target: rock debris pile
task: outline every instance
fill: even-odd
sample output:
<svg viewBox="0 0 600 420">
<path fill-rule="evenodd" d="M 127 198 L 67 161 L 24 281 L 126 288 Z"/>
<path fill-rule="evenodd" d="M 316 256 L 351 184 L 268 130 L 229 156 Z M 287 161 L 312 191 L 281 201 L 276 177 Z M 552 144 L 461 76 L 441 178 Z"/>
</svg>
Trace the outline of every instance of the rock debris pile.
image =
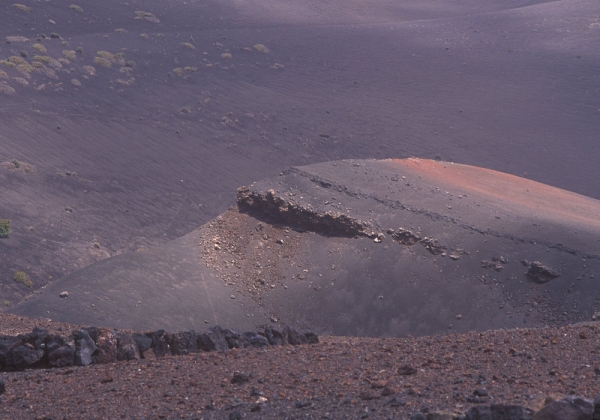
<svg viewBox="0 0 600 420">
<path fill-rule="evenodd" d="M 0 371 L 15 371 L 33 368 L 55 368 L 71 366 L 85 366 L 93 364 L 106 364 L 124 360 L 153 359 L 171 355 L 184 355 L 192 353 L 217 351 L 222 352 L 235 348 L 259 348 L 271 346 L 310 344 L 319 343 L 318 336 L 312 332 L 300 332 L 289 326 L 285 326 L 280 330 L 268 327 L 258 332 L 238 332 L 218 326 L 213 326 L 203 333 L 198 333 L 192 330 L 170 333 L 163 330 L 144 332 L 132 332 L 103 328 L 89 327 L 73 331 L 71 335 L 66 337 L 56 334 L 50 334 L 47 330 L 35 327 L 31 333 L 14 336 L 0 335 Z"/>
</svg>

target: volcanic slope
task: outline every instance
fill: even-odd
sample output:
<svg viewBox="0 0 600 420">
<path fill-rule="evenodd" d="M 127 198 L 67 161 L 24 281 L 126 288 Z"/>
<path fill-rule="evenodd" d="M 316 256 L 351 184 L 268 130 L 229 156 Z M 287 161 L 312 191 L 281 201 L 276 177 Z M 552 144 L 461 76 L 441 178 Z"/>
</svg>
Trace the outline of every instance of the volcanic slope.
<svg viewBox="0 0 600 420">
<path fill-rule="evenodd" d="M 511 175 L 466 165 L 412 158 L 403 160 L 345 160 L 292 168 L 281 175 L 238 189 L 238 208 L 233 208 L 195 231 L 165 246 L 101 261 L 52 284 L 12 310 L 15 314 L 126 328 L 200 329 L 213 322 L 239 329 L 273 323 L 285 323 L 335 335 L 383 336 L 422 335 L 446 332 L 563 324 L 590 319 L 600 304 L 597 283 L 600 276 L 600 201 Z M 68 291 L 68 298 L 59 297 L 62 291 Z"/>
<path fill-rule="evenodd" d="M 11 219 L 12 235 L 0 239 L 0 301 L 4 310 L 34 291 L 103 258 L 161 245 L 185 235 L 235 204 L 235 188 L 274 175 L 284 168 L 346 158 L 433 157 L 500 170 L 600 199 L 599 167 L 600 49 L 596 48 L 600 29 L 597 0 L 544 1 L 540 0 L 316 1 L 131 0 L 127 2 L 82 0 L 75 2 L 21 0 L 0 5 L 0 219 Z M 16 272 L 29 278 L 32 287 L 14 280 Z"/>
</svg>

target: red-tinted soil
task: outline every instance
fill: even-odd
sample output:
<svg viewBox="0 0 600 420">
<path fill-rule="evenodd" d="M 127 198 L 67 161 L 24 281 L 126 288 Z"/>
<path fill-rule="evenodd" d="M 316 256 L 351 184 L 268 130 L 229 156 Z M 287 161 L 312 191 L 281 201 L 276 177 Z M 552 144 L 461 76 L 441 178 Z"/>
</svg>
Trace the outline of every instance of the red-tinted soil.
<svg viewBox="0 0 600 420">
<path fill-rule="evenodd" d="M 517 404 L 538 410 L 546 400 L 574 394 L 593 398 L 598 392 L 600 369 L 598 362 L 600 327 L 597 323 L 559 328 L 490 331 L 481 333 L 414 338 L 374 339 L 350 337 L 322 337 L 318 345 L 274 347 L 262 350 L 238 349 L 223 354 L 210 353 L 82 367 L 2 373 L 7 392 L 0 395 L 0 416 L 4 418 L 46 418 L 89 419 L 122 418 L 173 419 L 177 418 L 226 419 L 238 412 L 240 418 L 335 418 L 407 419 L 412 413 L 422 410 L 464 413 L 472 406 L 487 404 Z M 63 333 L 70 330 L 67 325 L 2 315 L 2 333 L 27 332 L 36 324 Z M 249 382 L 231 384 L 235 371 L 249 374 Z M 475 390 L 487 395 L 472 403 Z"/>
</svg>

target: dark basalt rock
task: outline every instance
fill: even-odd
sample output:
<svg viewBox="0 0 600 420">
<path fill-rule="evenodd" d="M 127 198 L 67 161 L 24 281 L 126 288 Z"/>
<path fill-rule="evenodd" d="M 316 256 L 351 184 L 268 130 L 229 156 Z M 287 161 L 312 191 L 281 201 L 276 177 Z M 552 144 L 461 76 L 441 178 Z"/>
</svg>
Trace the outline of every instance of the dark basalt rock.
<svg viewBox="0 0 600 420">
<path fill-rule="evenodd" d="M 305 334 L 299 332 L 289 326 L 285 326 L 283 329 L 282 334 L 284 338 L 284 341 L 291 345 L 307 344 L 308 340 Z"/>
<path fill-rule="evenodd" d="M 284 338 L 281 332 L 271 327 L 267 327 L 264 332 L 265 336 L 267 339 L 270 345 L 278 345 L 278 346 L 286 344 L 284 340 Z"/>
<path fill-rule="evenodd" d="M 171 350 L 174 355 L 184 355 L 190 353 L 194 353 L 198 351 L 197 340 L 197 334 L 192 330 L 190 331 L 184 331 L 176 333 L 172 335 L 171 346 Z"/>
<path fill-rule="evenodd" d="M 154 332 L 148 333 L 152 340 L 151 347 L 156 357 L 162 357 L 172 354 L 169 344 L 171 340 L 170 334 L 163 330 L 159 330 Z"/>
<path fill-rule="evenodd" d="M 48 335 L 45 341 L 45 345 L 47 356 L 48 365 L 51 367 L 59 367 L 72 366 L 74 362 L 75 349 L 67 343 L 61 336 L 55 335 Z"/>
<path fill-rule="evenodd" d="M 116 357 L 118 361 L 129 360 L 133 360 L 140 359 L 141 357 L 139 346 L 133 338 L 131 334 L 125 333 L 117 333 L 117 348 Z M 151 341 L 148 345 L 148 349 L 151 343 Z"/>
<path fill-rule="evenodd" d="M 527 277 L 537 283 L 541 284 L 546 283 L 560 276 L 559 272 L 548 267 L 538 261 L 533 261 L 525 264 L 529 265 L 526 274 Z"/>
<path fill-rule="evenodd" d="M 18 370 L 35 367 L 40 364 L 44 355 L 44 350 L 32 348 L 24 344 L 20 344 L 8 352 L 6 359 L 6 365 L 11 366 L 13 369 Z"/>
<path fill-rule="evenodd" d="M 594 414 L 594 405 L 591 400 L 577 396 L 569 396 L 552 402 L 541 409 L 533 416 L 533 420 L 589 420 L 593 418 Z"/>
<path fill-rule="evenodd" d="M 247 345 L 249 346 L 257 348 L 266 347 L 270 346 L 269 345 L 269 341 L 266 337 L 253 332 L 245 332 L 243 335 L 244 341 L 249 344 Z"/>
<path fill-rule="evenodd" d="M 228 349 L 239 348 L 243 348 L 248 346 L 247 339 L 242 335 L 236 331 L 229 329 L 224 329 L 223 332 L 225 339 L 227 343 Z"/>
<path fill-rule="evenodd" d="M 152 338 L 151 338 L 144 334 L 137 332 L 132 335 L 133 342 L 134 341 L 135 342 L 139 350 L 141 358 L 145 358 L 145 354 L 151 349 L 152 343 Z"/>
<path fill-rule="evenodd" d="M 533 411 L 527 408 L 518 405 L 498 404 L 488 406 L 476 406 L 471 408 L 465 415 L 465 420 L 531 420 L 532 418 Z"/>
<path fill-rule="evenodd" d="M 198 349 L 204 351 L 218 351 L 223 352 L 227 351 L 229 347 L 226 338 L 225 332 L 222 328 L 218 326 L 210 327 L 207 333 L 200 334 L 197 341 Z"/>
<path fill-rule="evenodd" d="M 368 236 L 367 231 L 371 227 L 370 223 L 343 214 L 330 211 L 318 213 L 311 209 L 283 199 L 277 196 L 273 190 L 262 192 L 246 187 L 240 187 L 238 191 L 238 206 L 241 210 L 253 213 L 257 212 L 268 217 L 273 221 L 281 222 L 297 227 L 330 235 L 347 237 L 362 236 Z"/>
<path fill-rule="evenodd" d="M 73 337 L 75 341 L 75 351 L 74 364 L 80 366 L 86 366 L 93 363 L 97 361 L 96 357 L 98 353 L 98 348 L 86 330 L 82 329 L 73 332 Z"/>
<path fill-rule="evenodd" d="M 594 403 L 593 401 L 594 407 L 594 409 L 593 420 L 600 420 L 600 394 L 594 398 Z"/>
<path fill-rule="evenodd" d="M 308 344 L 315 344 L 319 343 L 318 335 L 315 333 L 311 331 L 306 331 L 303 333 L 307 339 Z"/>
<path fill-rule="evenodd" d="M 137 332 L 132 334 L 111 329 L 90 327 L 74 331 L 69 338 L 50 334 L 45 330 L 36 328 L 30 333 L 17 336 L 0 336 L 0 371 L 12 371 L 33 368 L 63 367 L 72 365 L 85 366 L 95 363 L 102 364 L 145 358 L 155 358 L 170 355 L 182 355 L 204 351 L 219 351 L 224 352 L 229 349 L 250 347 L 262 348 L 274 345 L 318 343 L 318 336 L 312 332 L 301 333 L 286 325 L 283 332 L 270 327 L 263 332 L 249 332 L 239 333 L 234 330 L 213 326 L 206 333 L 198 334 L 194 331 L 182 331 L 174 334 L 161 330 L 143 333 Z M 97 337 L 95 342 L 92 337 Z"/>
</svg>

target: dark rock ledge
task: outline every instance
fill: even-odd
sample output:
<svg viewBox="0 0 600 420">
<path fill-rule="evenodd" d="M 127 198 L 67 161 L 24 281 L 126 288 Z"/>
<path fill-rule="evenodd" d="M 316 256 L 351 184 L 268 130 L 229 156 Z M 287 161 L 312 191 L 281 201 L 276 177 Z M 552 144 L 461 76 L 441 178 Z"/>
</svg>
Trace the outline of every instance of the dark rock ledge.
<svg viewBox="0 0 600 420">
<path fill-rule="evenodd" d="M 593 400 L 578 396 L 568 396 L 557 400 L 547 401 L 545 406 L 536 412 L 519 405 L 498 404 L 474 406 L 465 414 L 449 412 L 414 413 L 409 420 L 600 420 L 600 394 Z"/>
<path fill-rule="evenodd" d="M 0 335 L 0 371 L 15 371 L 34 368 L 50 368 L 72 366 L 86 366 L 92 364 L 103 364 L 126 360 L 159 358 L 169 355 L 184 355 L 190 353 L 217 351 L 224 352 L 230 349 L 251 347 L 260 348 L 272 346 L 310 344 L 318 343 L 318 336 L 312 332 L 300 332 L 289 326 L 285 326 L 280 330 L 270 327 L 260 331 L 239 333 L 233 330 L 215 326 L 202 333 L 198 333 L 192 330 L 170 333 L 163 330 L 144 332 L 129 332 L 106 328 L 89 327 L 73 331 L 70 336 L 51 334 L 45 329 L 35 327 L 31 333 L 14 336 Z"/>
</svg>

